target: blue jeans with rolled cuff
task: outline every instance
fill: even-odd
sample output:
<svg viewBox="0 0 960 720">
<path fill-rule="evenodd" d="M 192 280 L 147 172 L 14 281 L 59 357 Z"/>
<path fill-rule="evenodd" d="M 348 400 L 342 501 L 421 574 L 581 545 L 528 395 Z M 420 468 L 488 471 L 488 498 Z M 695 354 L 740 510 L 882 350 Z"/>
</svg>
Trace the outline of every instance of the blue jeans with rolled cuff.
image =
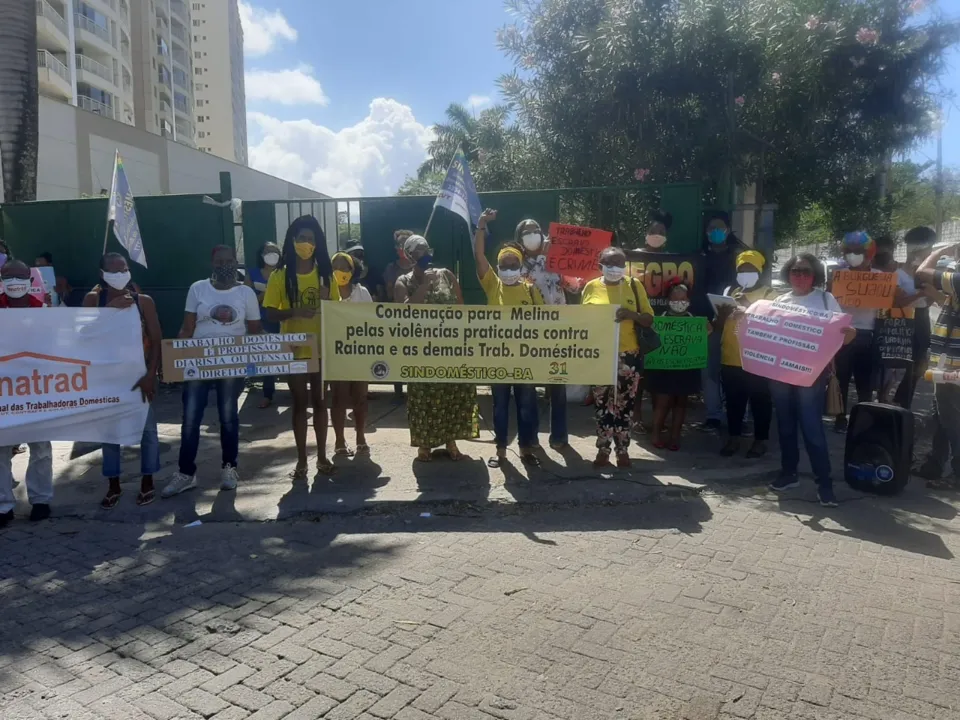
<svg viewBox="0 0 960 720">
<path fill-rule="evenodd" d="M 140 443 L 141 475 L 153 475 L 160 470 L 160 453 L 157 424 L 152 404 L 148 411 Z M 107 478 L 113 478 L 121 476 L 121 446 L 105 443 L 102 447 L 102 468 L 103 476 Z"/>
</svg>

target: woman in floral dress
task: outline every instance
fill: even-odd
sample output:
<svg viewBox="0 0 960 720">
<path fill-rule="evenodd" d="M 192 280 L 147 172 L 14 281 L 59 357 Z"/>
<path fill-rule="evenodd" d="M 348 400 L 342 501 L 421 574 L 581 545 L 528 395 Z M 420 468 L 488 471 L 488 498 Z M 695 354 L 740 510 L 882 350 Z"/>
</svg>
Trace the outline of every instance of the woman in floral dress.
<svg viewBox="0 0 960 720">
<path fill-rule="evenodd" d="M 456 441 L 478 437 L 478 420 L 475 385 L 432 383 L 413 383 L 408 385 L 408 420 L 411 436 L 411 445 L 418 448 L 417 461 L 431 462 L 433 448 L 444 446 L 452 460 L 457 461 L 463 458 Z M 395 302 L 448 305 L 463 304 L 462 291 L 458 281 L 450 270 L 432 267 L 432 251 L 424 237 L 412 234 L 405 242 L 403 252 L 413 263 L 413 270 L 397 279 L 394 295 Z"/>
</svg>

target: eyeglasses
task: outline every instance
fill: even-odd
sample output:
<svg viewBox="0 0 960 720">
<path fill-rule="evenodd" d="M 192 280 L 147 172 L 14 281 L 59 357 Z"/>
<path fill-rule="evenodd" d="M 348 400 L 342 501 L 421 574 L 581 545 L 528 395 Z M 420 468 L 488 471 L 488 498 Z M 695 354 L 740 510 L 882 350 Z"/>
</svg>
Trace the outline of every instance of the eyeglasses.
<svg viewBox="0 0 960 720">
<path fill-rule="evenodd" d="M 810 268 L 794 268 L 790 270 L 790 276 L 812 276 L 814 271 Z"/>
</svg>

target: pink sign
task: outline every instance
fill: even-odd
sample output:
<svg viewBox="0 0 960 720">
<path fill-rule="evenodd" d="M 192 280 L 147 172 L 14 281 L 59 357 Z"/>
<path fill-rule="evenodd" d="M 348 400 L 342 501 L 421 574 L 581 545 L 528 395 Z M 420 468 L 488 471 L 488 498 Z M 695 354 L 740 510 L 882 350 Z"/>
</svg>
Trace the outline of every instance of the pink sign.
<svg viewBox="0 0 960 720">
<path fill-rule="evenodd" d="M 761 300 L 751 305 L 738 327 L 743 369 L 749 373 L 801 387 L 810 387 L 829 364 L 843 343 L 844 330 L 853 321 L 850 315 L 773 301 Z"/>
</svg>

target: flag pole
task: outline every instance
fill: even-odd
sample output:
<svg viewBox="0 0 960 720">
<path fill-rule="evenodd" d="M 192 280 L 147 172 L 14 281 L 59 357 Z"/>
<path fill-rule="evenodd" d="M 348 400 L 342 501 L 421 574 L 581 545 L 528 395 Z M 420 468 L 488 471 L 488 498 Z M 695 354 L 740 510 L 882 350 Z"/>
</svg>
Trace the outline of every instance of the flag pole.
<svg viewBox="0 0 960 720">
<path fill-rule="evenodd" d="M 104 238 L 102 255 L 105 255 L 110 234 L 112 230 L 115 220 L 111 218 L 112 210 L 115 200 L 115 196 L 117 189 L 117 166 L 120 161 L 119 150 L 115 149 L 115 159 L 110 194 L 108 200 L 108 210 L 107 223 Z"/>
<path fill-rule="evenodd" d="M 424 238 L 427 238 L 430 226 L 431 226 L 437 207 L 435 197 L 435 202 L 433 207 L 423 234 Z M 456 160 L 457 156 L 463 150 L 458 150 L 453 156 L 444 177 L 444 183 L 449 175 L 450 170 Z M 443 187 L 441 184 L 441 192 Z"/>
</svg>

